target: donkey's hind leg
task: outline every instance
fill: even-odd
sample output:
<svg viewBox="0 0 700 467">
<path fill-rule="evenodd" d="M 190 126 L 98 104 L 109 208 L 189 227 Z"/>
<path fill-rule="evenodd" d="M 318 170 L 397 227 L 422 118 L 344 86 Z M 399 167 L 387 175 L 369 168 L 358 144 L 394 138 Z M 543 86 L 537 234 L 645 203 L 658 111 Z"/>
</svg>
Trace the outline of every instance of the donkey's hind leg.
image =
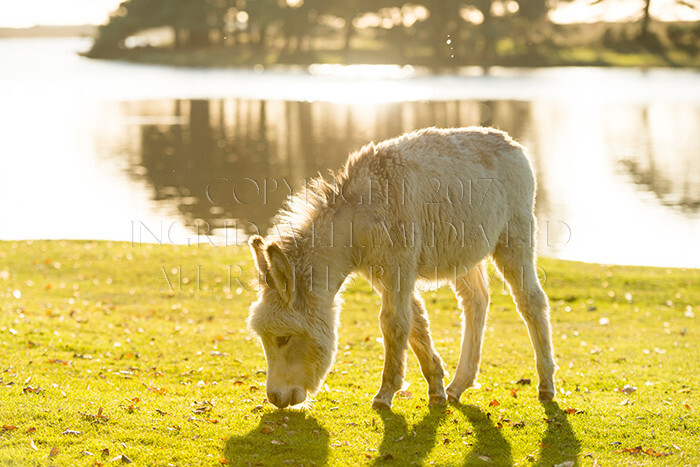
<svg viewBox="0 0 700 467">
<path fill-rule="evenodd" d="M 463 312 L 463 325 L 461 351 L 455 375 L 446 392 L 449 400 L 453 402 L 458 402 L 463 392 L 474 384 L 478 372 L 487 311 L 489 303 L 488 280 L 483 262 L 476 266 L 465 276 L 457 277 L 453 285 L 460 307 Z"/>
<path fill-rule="evenodd" d="M 417 294 L 414 294 L 412 302 L 412 325 L 409 340 L 410 345 L 420 364 L 421 370 L 428 384 L 428 392 L 430 405 L 442 404 L 446 402 L 446 397 L 443 380 L 445 375 L 442 360 L 435 350 L 431 336 L 429 319 L 422 300 Z"/>
<path fill-rule="evenodd" d="M 535 266 L 534 253 L 529 229 L 532 224 L 528 222 L 528 231 L 518 232 L 516 228 L 511 229 L 511 236 L 507 239 L 501 240 L 497 246 L 493 255 L 496 265 L 507 282 L 519 313 L 526 323 L 531 342 L 534 348 L 539 382 L 538 391 L 540 400 L 546 401 L 553 400 L 555 393 L 554 375 L 556 368 L 553 352 L 549 314 L 548 299 L 539 282 Z"/>
</svg>

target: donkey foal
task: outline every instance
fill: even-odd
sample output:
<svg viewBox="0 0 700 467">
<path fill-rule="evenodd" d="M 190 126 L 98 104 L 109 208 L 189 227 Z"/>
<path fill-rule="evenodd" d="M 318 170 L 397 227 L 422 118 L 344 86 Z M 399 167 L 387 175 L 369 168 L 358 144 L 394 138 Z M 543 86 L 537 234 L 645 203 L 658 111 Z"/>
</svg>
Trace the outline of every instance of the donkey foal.
<svg viewBox="0 0 700 467">
<path fill-rule="evenodd" d="M 291 198 L 275 220 L 275 234 L 265 239 L 256 235 L 249 240 L 259 275 L 259 299 L 250 307 L 249 326 L 262 340 L 268 366 L 267 379 L 267 399 L 279 408 L 302 403 L 308 394 L 316 392 L 330 368 L 336 351 L 340 288 L 350 274 L 361 273 L 382 297 L 379 319 L 384 339 L 384 367 L 380 388 L 373 401 L 374 408 L 391 407 L 394 395 L 403 384 L 407 347 L 412 347 L 427 381 L 430 404 L 458 401 L 463 391 L 474 384 L 478 371 L 489 296 L 484 260 L 490 256 L 508 284 L 518 310 L 526 324 L 535 353 L 539 382 L 539 399 L 550 400 L 554 397 L 554 361 L 547 298 L 539 283 L 535 267 L 534 240 L 535 219 L 533 212 L 535 181 L 523 148 L 502 131 L 485 128 L 440 129 L 430 128 L 364 147 L 350 156 L 346 164 L 330 183 L 320 179 Z M 442 281 L 451 283 L 463 314 L 463 331 L 460 356 L 454 378 L 445 391 L 443 362 L 434 347 L 424 304 L 415 289 L 419 281 Z"/>
</svg>

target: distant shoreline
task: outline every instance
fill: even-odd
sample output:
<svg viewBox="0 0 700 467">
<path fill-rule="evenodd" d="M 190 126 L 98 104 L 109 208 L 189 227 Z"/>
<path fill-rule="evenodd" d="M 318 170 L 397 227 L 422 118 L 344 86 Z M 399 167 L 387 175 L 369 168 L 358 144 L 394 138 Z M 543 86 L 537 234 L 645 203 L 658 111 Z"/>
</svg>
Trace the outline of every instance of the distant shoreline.
<svg viewBox="0 0 700 467">
<path fill-rule="evenodd" d="M 142 47 L 122 50 L 115 54 L 101 59 L 153 65 L 166 65 L 182 67 L 219 69 L 268 67 L 276 65 L 307 66 L 320 63 L 345 65 L 372 64 L 425 67 L 433 70 L 444 71 L 463 67 L 484 66 L 477 61 L 464 58 L 453 63 L 435 63 L 431 57 L 413 57 L 407 61 L 396 60 L 394 55 L 382 51 L 355 49 L 348 55 L 341 50 L 325 49 L 289 54 L 272 50 L 256 50 L 245 46 L 238 48 L 222 46 L 211 46 L 203 48 Z M 661 53 L 639 49 L 632 51 L 619 51 L 599 45 L 580 45 L 564 48 L 546 48 L 524 54 L 505 55 L 497 57 L 487 66 L 540 68 L 551 67 L 582 66 L 640 68 L 650 68 L 654 67 L 700 69 L 700 56 L 694 56 L 676 48 L 668 48 Z M 17 38 L 78 38 L 91 39 L 96 36 L 98 27 L 94 25 L 52 26 L 48 24 L 26 28 L 0 28 L 0 39 Z"/>
<path fill-rule="evenodd" d="M 429 60 L 413 60 L 405 62 L 397 61 L 385 56 L 368 54 L 363 56 L 362 51 L 355 51 L 354 57 L 345 57 L 341 51 L 323 50 L 313 54 L 278 56 L 268 53 L 255 53 L 248 50 L 234 50 L 222 47 L 209 47 L 205 49 L 142 48 L 126 50 L 113 56 L 102 58 L 108 60 L 116 60 L 142 64 L 215 69 L 238 68 L 266 68 L 277 65 L 298 66 L 308 66 L 313 64 L 354 65 L 366 64 L 412 66 L 441 71 L 467 67 L 484 67 L 476 61 L 462 60 L 450 64 L 433 63 Z M 660 68 L 677 68 L 700 69 L 700 57 L 692 57 L 678 50 L 669 50 L 663 55 L 650 52 L 642 52 L 624 53 L 598 47 L 580 47 L 549 51 L 545 53 L 506 56 L 496 59 L 485 68 L 495 67 L 518 68 L 539 68 L 577 66 L 588 67 Z"/>
<path fill-rule="evenodd" d="M 57 38 L 80 37 L 86 37 L 93 38 L 96 36 L 98 27 L 94 25 L 71 25 L 67 26 L 59 25 L 40 25 L 27 28 L 20 28 L 0 27 L 0 38 Z"/>
</svg>

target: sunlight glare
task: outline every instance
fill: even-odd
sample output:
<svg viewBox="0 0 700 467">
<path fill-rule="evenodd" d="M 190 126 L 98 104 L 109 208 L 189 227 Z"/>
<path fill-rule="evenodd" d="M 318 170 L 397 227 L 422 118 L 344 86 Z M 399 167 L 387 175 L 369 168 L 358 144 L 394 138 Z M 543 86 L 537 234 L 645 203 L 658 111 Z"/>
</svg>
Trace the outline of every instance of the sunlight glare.
<svg viewBox="0 0 700 467">
<path fill-rule="evenodd" d="M 324 96 L 324 100 L 336 102 L 355 102 L 374 103 L 395 101 L 404 91 L 403 80 L 416 75 L 416 70 L 411 66 L 362 64 L 354 65 L 324 64 L 312 64 L 309 68 L 309 73 L 316 76 L 333 79 L 344 82 L 346 87 L 346 92 L 339 94 L 329 89 L 330 93 Z"/>
<path fill-rule="evenodd" d="M 122 0 L 67 0 L 63 1 L 49 0 L 25 0 L 21 2 L 0 2 L 0 27 L 11 27 L 16 28 L 31 27 L 39 24 L 46 25 L 64 25 L 101 24 L 105 22 L 109 13 L 118 7 Z"/>
<path fill-rule="evenodd" d="M 630 0 L 611 2 L 612 1 L 592 3 L 588 0 L 575 0 L 569 3 L 563 3 L 549 13 L 549 17 L 553 22 L 561 24 L 577 23 L 610 22 L 627 21 L 641 18 L 644 0 Z M 655 0 L 650 7 L 650 14 L 654 19 L 664 21 L 700 21 L 700 9 L 693 9 L 673 0 Z"/>
</svg>

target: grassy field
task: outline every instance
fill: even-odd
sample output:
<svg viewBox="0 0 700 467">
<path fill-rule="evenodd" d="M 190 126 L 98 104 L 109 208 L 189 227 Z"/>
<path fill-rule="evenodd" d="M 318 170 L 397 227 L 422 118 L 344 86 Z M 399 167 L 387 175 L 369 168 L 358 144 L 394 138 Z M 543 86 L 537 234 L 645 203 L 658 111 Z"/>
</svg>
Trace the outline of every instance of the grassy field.
<svg viewBox="0 0 700 467">
<path fill-rule="evenodd" d="M 68 241 L 0 242 L 0 465 L 221 465 L 353 465 L 357 464 L 520 465 L 700 465 L 700 271 L 593 265 L 543 259 L 540 263 L 551 302 L 555 349 L 559 365 L 557 403 L 542 404 L 537 401 L 533 356 L 527 335 L 501 282 L 494 278 L 479 389 L 469 389 L 459 405 L 429 408 L 415 357 L 409 356 L 408 388 L 397 397 L 392 412 L 375 412 L 369 407 L 380 380 L 382 347 L 377 319 L 379 301 L 363 280 L 356 279 L 346 294 L 336 363 L 316 401 L 304 410 L 275 410 L 265 399 L 265 363 L 259 343 L 247 332 L 244 320 L 255 293 L 247 285 L 253 273 L 247 249 L 230 247 L 134 245 L 123 243 Z M 458 358 L 460 323 L 455 300 L 447 289 L 425 292 L 437 347 L 452 373 Z"/>
</svg>

